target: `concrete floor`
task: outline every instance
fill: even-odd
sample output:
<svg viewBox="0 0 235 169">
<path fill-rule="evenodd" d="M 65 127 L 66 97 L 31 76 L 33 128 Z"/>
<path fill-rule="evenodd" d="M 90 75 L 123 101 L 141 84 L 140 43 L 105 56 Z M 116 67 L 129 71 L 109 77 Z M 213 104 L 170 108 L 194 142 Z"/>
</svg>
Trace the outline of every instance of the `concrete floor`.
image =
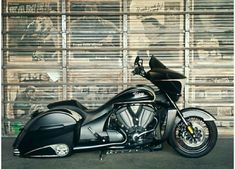
<svg viewBox="0 0 235 169">
<path fill-rule="evenodd" d="M 233 138 L 220 138 L 218 141 L 216 146 L 212 152 L 202 158 L 194 159 L 185 158 L 177 154 L 168 144 L 164 144 L 163 150 L 155 152 L 142 152 L 126 153 L 107 155 L 101 162 L 99 159 L 99 151 L 85 152 L 78 152 L 69 157 L 65 158 L 49 158 L 45 159 L 33 158 L 24 158 L 14 157 L 12 154 L 12 144 L 14 140 L 13 138 L 2 138 L 2 169 L 140 169 L 183 169 L 233 169 L 233 151 L 234 149 Z"/>
</svg>

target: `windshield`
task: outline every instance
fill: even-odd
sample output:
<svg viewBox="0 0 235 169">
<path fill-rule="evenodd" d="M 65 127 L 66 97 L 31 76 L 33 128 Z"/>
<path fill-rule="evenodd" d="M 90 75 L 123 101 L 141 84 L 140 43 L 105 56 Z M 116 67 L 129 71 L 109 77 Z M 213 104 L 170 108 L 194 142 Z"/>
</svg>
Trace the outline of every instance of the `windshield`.
<svg viewBox="0 0 235 169">
<path fill-rule="evenodd" d="M 167 67 L 156 58 L 153 56 L 151 56 L 151 58 L 149 62 L 149 65 L 151 69 L 167 69 Z"/>
</svg>

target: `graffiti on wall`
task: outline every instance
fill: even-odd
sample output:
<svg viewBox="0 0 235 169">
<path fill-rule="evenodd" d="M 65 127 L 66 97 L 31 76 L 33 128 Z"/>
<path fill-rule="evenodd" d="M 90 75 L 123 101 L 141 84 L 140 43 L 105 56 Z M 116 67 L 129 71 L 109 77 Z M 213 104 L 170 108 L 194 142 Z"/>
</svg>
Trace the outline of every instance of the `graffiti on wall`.
<svg viewBox="0 0 235 169">
<path fill-rule="evenodd" d="M 211 60 L 231 59 L 232 57 L 231 53 L 227 50 L 223 49 L 223 47 L 232 46 L 233 44 L 233 26 L 228 26 L 229 22 L 233 23 L 233 19 L 234 18 L 223 15 L 214 13 L 212 12 L 218 12 L 218 11 L 226 9 L 226 8 L 223 4 L 223 0 L 219 0 L 219 1 L 212 2 L 211 1 L 212 5 L 207 5 L 203 6 L 203 11 L 211 12 L 211 14 L 205 14 L 195 15 L 193 28 L 195 32 L 194 39 L 195 43 L 194 41 L 196 47 L 199 48 L 196 52 L 196 58 L 202 61 Z M 203 2 L 199 1 L 195 1 L 194 8 L 195 11 L 200 10 L 202 10 L 201 3 Z"/>
<path fill-rule="evenodd" d="M 29 116 L 33 111 L 42 106 L 40 102 L 51 102 L 59 99 L 60 93 L 59 89 L 56 87 L 46 87 L 38 86 L 37 83 L 59 82 L 60 78 L 60 76 L 59 72 L 48 71 L 50 72 L 36 71 L 34 70 L 29 73 L 24 71 L 10 71 L 8 72 L 7 81 L 9 83 L 13 82 L 15 83 L 19 83 L 19 85 L 14 85 L 7 88 L 8 93 L 7 94 L 8 101 L 13 101 L 13 104 L 8 105 L 8 110 L 6 115 L 5 116 L 10 119 L 13 118 L 24 118 L 25 116 Z M 36 85 L 31 85 L 34 84 Z"/>
<path fill-rule="evenodd" d="M 30 113 L 39 102 L 50 102 L 59 100 L 63 97 L 61 87 L 48 87 L 53 83 L 66 79 L 68 86 L 67 97 L 73 99 L 77 99 L 89 107 L 96 107 L 112 97 L 123 89 L 123 57 L 122 48 L 124 44 L 132 50 L 127 50 L 128 60 L 128 72 L 134 64 L 130 60 L 138 55 L 147 57 L 153 55 L 173 65 L 177 68 L 184 66 L 183 51 L 176 49 L 184 46 L 184 15 L 173 12 L 184 11 L 184 3 L 180 0 L 148 0 L 148 4 L 141 0 L 122 1 L 118 0 L 66 0 L 66 13 L 72 13 L 66 16 L 66 24 L 63 25 L 61 16 L 35 15 L 33 13 L 61 13 L 61 1 L 55 0 L 34 1 L 20 0 L 8 0 L 5 11 L 15 15 L 3 16 L 6 23 L 4 30 L 4 48 L 10 49 L 6 51 L 6 61 L 5 65 L 10 64 L 18 66 L 22 63 L 32 67 L 36 64 L 40 65 L 45 63 L 49 67 L 62 59 L 59 52 L 54 48 L 60 48 L 62 43 L 61 30 L 62 26 L 66 26 L 66 44 L 70 51 L 66 53 L 67 73 L 64 77 L 58 72 L 47 72 L 43 69 L 30 71 L 22 66 L 20 70 L 5 69 L 7 82 L 5 98 L 6 104 L 6 118 L 17 119 L 30 115 Z M 213 90 L 204 86 L 200 90 L 192 85 L 191 91 L 192 97 L 190 101 L 194 104 L 207 100 L 212 103 L 215 98 L 221 104 L 226 103 L 227 107 L 207 106 L 209 111 L 211 107 L 214 115 L 231 116 L 232 87 L 224 88 L 221 84 L 228 86 L 233 83 L 230 63 L 234 53 L 230 50 L 223 50 L 223 47 L 231 46 L 233 34 L 233 28 L 228 23 L 231 16 L 209 15 L 203 15 L 202 10 L 200 15 L 191 14 L 190 39 L 192 47 L 205 48 L 196 50 L 191 56 L 204 63 L 203 67 L 191 67 L 190 83 L 215 84 Z M 209 3 L 204 6 L 205 10 L 214 11 L 218 10 L 225 0 L 215 0 L 219 2 L 215 7 Z M 127 16 L 127 23 L 119 12 L 125 11 L 123 1 L 128 3 L 127 12 L 135 13 Z M 223 70 L 216 67 L 211 69 L 203 68 L 209 65 L 214 67 L 214 63 L 222 63 L 224 68 Z M 200 10 L 202 1 L 195 1 L 192 10 Z M 133 76 L 128 76 L 128 82 L 134 82 Z M 70 68 L 74 70 L 83 70 L 72 74 Z M 224 60 L 221 62 L 214 62 L 215 59 Z M 41 87 L 41 83 L 49 84 Z M 27 17 L 26 13 L 33 14 Z M 174 47 L 176 50 L 167 50 Z M 173 14 L 163 14 L 168 12 Z M 127 44 L 123 43 L 127 39 Z M 143 82 L 136 78 L 138 82 Z M 162 14 L 155 13 L 162 12 Z"/>
<path fill-rule="evenodd" d="M 119 1 L 99 1 L 101 2 L 93 1 L 71 1 L 70 4 L 70 12 L 80 12 L 85 14 L 77 17 L 70 17 L 70 30 L 71 34 L 70 38 L 71 40 L 70 47 L 97 48 L 120 47 L 120 33 L 119 35 L 120 19 L 121 19 L 119 15 L 115 15 L 111 17 L 106 15 L 99 15 L 99 13 L 107 12 L 119 12 L 120 8 L 119 7 Z M 84 50 L 86 51 L 73 52 L 73 58 L 89 57 L 93 57 L 97 55 L 95 51 Z M 117 6 L 117 8 L 107 8 L 107 6 Z M 95 14 L 88 14 L 93 13 Z"/>
<path fill-rule="evenodd" d="M 130 5 L 130 12 L 137 12 L 141 14 L 137 15 L 129 16 L 130 20 L 130 30 L 137 32 L 143 32 L 136 34 L 130 34 L 130 46 L 135 47 L 148 48 L 144 51 L 131 51 L 130 54 L 135 57 L 137 55 L 146 55 L 144 56 L 154 55 L 158 57 L 179 57 L 179 53 L 175 52 L 176 51 L 171 51 L 166 48 L 173 47 L 180 47 L 181 43 L 180 42 L 180 29 L 182 29 L 183 17 L 180 15 L 175 14 L 169 15 L 162 15 L 156 14 L 153 12 L 176 12 L 182 10 L 182 2 L 177 0 L 169 2 L 167 1 L 156 1 L 152 0 L 148 1 L 150 3 L 144 3 L 143 1 L 133 0 Z M 168 34 L 174 30 L 174 34 Z"/>
<path fill-rule="evenodd" d="M 116 85 L 93 85 L 87 86 L 80 85 L 80 86 L 72 88 L 72 98 L 79 100 L 79 102 L 80 102 L 86 106 L 91 109 L 93 109 L 97 108 L 102 105 L 117 94 L 119 91 L 119 89 L 120 87 Z"/>
<path fill-rule="evenodd" d="M 8 46 L 11 47 L 16 48 L 16 51 L 10 51 L 9 57 L 8 61 L 12 62 L 33 61 L 56 61 L 58 58 L 58 52 L 54 48 L 58 47 L 59 40 L 58 31 L 59 33 L 58 26 L 58 18 L 50 16 L 31 16 L 33 17 L 25 16 L 12 16 L 8 18 L 8 28 L 10 33 L 8 35 Z M 41 2 L 35 3 L 24 3 L 12 2 L 8 4 L 8 12 L 13 13 L 27 13 L 48 12 L 52 13 L 57 11 L 57 3 L 45 3 Z M 17 51 L 17 49 L 26 49 L 22 52 L 21 50 Z M 43 48 L 51 48 L 48 50 L 43 50 Z"/>
<path fill-rule="evenodd" d="M 13 3 L 14 2 L 9 2 L 8 5 L 8 12 L 11 13 L 25 13 L 46 12 L 56 11 L 57 9 L 53 7 L 56 7 L 56 4 L 42 3 L 21 3 L 17 2 Z"/>
</svg>

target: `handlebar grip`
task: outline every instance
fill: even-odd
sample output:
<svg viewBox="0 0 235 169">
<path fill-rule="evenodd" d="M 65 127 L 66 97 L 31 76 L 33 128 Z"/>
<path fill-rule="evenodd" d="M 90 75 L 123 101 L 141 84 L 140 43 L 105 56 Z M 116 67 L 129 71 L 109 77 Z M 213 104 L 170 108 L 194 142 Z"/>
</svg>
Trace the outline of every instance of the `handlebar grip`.
<svg viewBox="0 0 235 169">
<path fill-rule="evenodd" d="M 144 77 L 146 74 L 143 67 L 138 67 L 140 66 L 136 67 L 135 67 L 133 71 L 132 70 L 133 75 L 137 75 L 136 74 Z"/>
</svg>

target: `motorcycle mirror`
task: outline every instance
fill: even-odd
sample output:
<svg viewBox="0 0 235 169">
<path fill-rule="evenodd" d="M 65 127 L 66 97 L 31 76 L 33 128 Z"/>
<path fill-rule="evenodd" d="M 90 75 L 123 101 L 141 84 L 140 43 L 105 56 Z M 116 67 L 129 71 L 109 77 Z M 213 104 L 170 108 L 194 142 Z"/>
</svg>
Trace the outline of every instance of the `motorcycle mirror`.
<svg viewBox="0 0 235 169">
<path fill-rule="evenodd" d="M 139 59 L 138 64 L 140 65 L 138 66 L 143 66 L 143 59 Z"/>
<path fill-rule="evenodd" d="M 138 55 L 135 60 L 134 65 L 138 65 L 139 67 L 139 62 L 140 58 Z"/>
</svg>

